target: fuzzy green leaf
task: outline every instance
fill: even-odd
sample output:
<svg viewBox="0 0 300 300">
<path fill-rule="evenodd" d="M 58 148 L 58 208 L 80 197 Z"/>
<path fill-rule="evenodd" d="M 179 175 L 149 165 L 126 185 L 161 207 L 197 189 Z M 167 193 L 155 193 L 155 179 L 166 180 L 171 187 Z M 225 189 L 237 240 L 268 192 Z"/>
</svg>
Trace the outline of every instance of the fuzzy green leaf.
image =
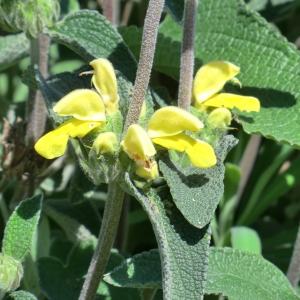
<svg viewBox="0 0 300 300">
<path fill-rule="evenodd" d="M 247 251 L 258 254 L 261 254 L 261 241 L 256 231 L 250 228 L 242 226 L 239 226 L 231 228 L 231 243 L 233 248 L 238 249 L 243 251 Z"/>
<path fill-rule="evenodd" d="M 209 267 L 206 291 L 207 294 L 217 294 L 221 293 L 232 300 L 248 299 L 281 300 L 281 299 L 292 300 L 300 299 L 292 287 L 284 274 L 275 266 L 266 260 L 260 255 L 250 253 L 230 248 L 211 248 L 209 258 Z"/>
<path fill-rule="evenodd" d="M 131 181 L 128 174 L 125 174 L 125 180 L 128 188 L 131 193 L 140 203 L 148 214 L 154 230 L 159 247 L 164 277 L 163 281 L 164 299 L 168 299 L 177 300 L 181 299 L 198 300 L 203 296 L 208 260 L 208 252 L 210 240 L 210 231 L 207 227 L 199 229 L 188 223 L 178 210 L 171 200 L 165 198 L 167 193 L 164 193 L 164 198 L 160 198 L 159 195 L 152 190 L 145 194 L 141 191 L 137 189 Z"/>
<path fill-rule="evenodd" d="M 9 35 L 0 37 L 0 71 L 2 71 L 7 68 L 14 64 L 20 59 L 24 57 L 29 54 L 29 49 L 30 45 L 29 41 L 25 35 L 24 33 L 19 33 L 21 34 Z"/>
<path fill-rule="evenodd" d="M 37 300 L 37 298 L 32 294 L 28 292 L 24 291 L 17 291 L 15 292 L 14 292 L 10 294 L 9 293 L 8 300 Z"/>
<path fill-rule="evenodd" d="M 65 45 L 81 56 L 87 63 L 96 58 L 102 57 L 109 59 L 112 63 L 116 71 L 118 79 L 118 89 L 120 96 L 120 109 L 125 117 L 128 108 L 128 104 L 131 98 L 133 84 L 135 77 L 137 65 L 133 55 L 125 44 L 121 36 L 113 26 L 101 15 L 95 11 L 85 10 L 81 10 L 70 15 L 65 18 L 55 27 L 50 29 L 48 33 L 52 39 L 57 42 Z M 152 97 L 148 93 L 146 100 L 152 103 Z"/>
<path fill-rule="evenodd" d="M 274 299 L 279 300 L 283 299 L 290 300 L 300 299 L 296 294 L 286 277 L 277 267 L 259 255 L 230 248 L 219 248 L 211 247 L 209 251 L 209 261 L 205 291 L 206 294 L 222 294 L 232 300 L 248 300 L 257 299 L 272 300 Z M 105 275 L 104 280 L 108 283 L 115 286 L 143 288 L 157 288 L 161 287 L 160 264 L 160 259 L 158 251 L 152 250 L 149 252 L 145 252 L 134 256 L 125 261 L 111 272 Z M 142 271 L 146 268 L 152 271 L 146 272 Z"/>
<path fill-rule="evenodd" d="M 122 264 L 113 269 L 110 273 L 105 274 L 104 281 L 114 286 L 120 287 L 143 288 L 156 289 L 161 288 L 162 277 L 161 274 L 161 263 L 159 253 L 157 249 L 155 249 L 145 252 L 143 252 L 125 260 Z"/>
<path fill-rule="evenodd" d="M 217 148 L 218 163 L 215 167 L 207 169 L 191 168 L 182 168 L 172 161 L 167 157 L 160 161 L 160 168 L 168 185 L 175 204 L 186 219 L 193 225 L 199 228 L 202 228 L 208 224 L 213 216 L 219 202 L 223 194 L 224 188 L 223 184 L 224 174 L 224 169 L 223 161 L 227 154 L 236 143 L 236 140 L 231 136 L 226 136 L 220 143 Z"/>
<path fill-rule="evenodd" d="M 19 205 L 14 211 L 8 221 L 6 226 L 3 240 L 2 251 L 5 255 L 8 255 L 20 261 L 22 261 L 30 250 L 31 246 L 33 242 L 34 235 L 37 228 L 40 216 L 43 197 L 42 195 L 38 195 L 26 200 L 22 201 Z"/>
<path fill-rule="evenodd" d="M 262 107 L 260 113 L 239 113 L 239 120 L 247 133 L 258 133 L 281 142 L 286 142 L 293 146 L 300 146 L 300 97 L 300 74 L 296 71 L 300 66 L 300 58 L 299 51 L 257 13 L 252 10 L 240 0 L 214 0 L 201 0 L 199 4 L 197 17 L 196 44 L 196 66 L 215 60 L 227 60 L 241 67 L 239 78 L 244 86 L 241 90 L 235 88 L 234 93 L 256 96 L 260 99 Z M 178 79 L 181 33 L 181 27 L 168 16 L 161 25 L 154 66 L 157 70 Z M 137 42 L 139 35 L 133 36 L 133 30 L 131 30 L 131 38 L 125 38 L 129 46 L 134 42 L 134 48 L 138 49 Z"/>
</svg>

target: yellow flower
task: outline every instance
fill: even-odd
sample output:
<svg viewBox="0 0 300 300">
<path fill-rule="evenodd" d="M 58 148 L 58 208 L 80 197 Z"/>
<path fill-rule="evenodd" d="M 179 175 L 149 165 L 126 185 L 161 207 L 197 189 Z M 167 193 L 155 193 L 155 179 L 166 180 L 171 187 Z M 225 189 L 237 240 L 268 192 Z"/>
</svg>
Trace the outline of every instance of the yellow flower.
<svg viewBox="0 0 300 300">
<path fill-rule="evenodd" d="M 94 60 L 90 64 L 94 70 L 92 78 L 92 82 L 95 88 L 100 95 L 105 105 L 107 114 L 115 113 L 118 109 L 119 99 L 117 81 L 114 69 L 112 65 L 107 59 L 99 58 Z"/>
<path fill-rule="evenodd" d="M 99 95 L 94 91 L 86 89 L 79 89 L 69 93 L 57 102 L 57 103 L 52 110 L 60 116 L 70 116 L 72 118 L 62 124 L 57 128 L 42 136 L 36 143 L 34 147 L 37 152 L 42 156 L 48 159 L 52 159 L 61 156 L 65 153 L 69 137 L 75 138 L 76 137 L 82 138 L 95 128 L 103 125 L 106 119 L 105 114 L 105 107 Z"/>
<path fill-rule="evenodd" d="M 155 179 L 158 175 L 158 171 L 157 164 L 154 158 L 156 151 L 153 143 L 159 145 L 164 148 L 186 153 L 194 166 L 202 168 L 213 167 L 216 163 L 216 157 L 212 146 L 205 142 L 191 137 L 183 132 L 188 131 L 197 132 L 203 128 L 203 123 L 197 118 L 190 113 L 177 107 L 167 106 L 156 111 L 149 120 L 147 133 L 140 125 L 134 124 L 130 126 L 121 144 L 124 150 L 130 158 L 134 160 L 136 164 L 136 174 L 147 179 Z"/>
<path fill-rule="evenodd" d="M 152 142 L 147 133 L 141 126 L 137 124 L 132 124 L 128 129 L 123 141 L 120 143 L 123 149 L 131 159 L 135 161 L 136 165 L 136 174 L 141 177 L 147 179 L 155 179 L 158 175 L 158 169 L 157 164 L 154 158 L 156 151 Z"/>
<path fill-rule="evenodd" d="M 224 61 L 213 61 L 201 67 L 198 71 L 195 77 L 193 87 L 193 98 L 194 106 L 200 109 L 208 107 L 225 107 L 230 109 L 235 108 L 239 109 L 241 111 L 252 112 L 250 111 L 258 112 L 260 109 L 260 102 L 256 97 L 244 96 L 228 93 L 219 93 L 223 88 L 227 81 L 239 82 L 235 76 L 240 72 L 240 68 L 232 63 Z"/>
<path fill-rule="evenodd" d="M 215 154 L 212 146 L 205 142 L 191 137 L 184 133 L 185 131 L 198 132 L 203 128 L 203 123 L 197 118 L 190 113 L 177 107 L 167 106 L 156 111 L 149 120 L 148 129 L 148 133 L 153 143 L 161 146 L 167 149 L 175 150 L 181 152 L 185 152 L 194 166 L 201 168 L 208 168 L 214 166 L 217 162 Z"/>
<path fill-rule="evenodd" d="M 116 134 L 113 132 L 104 132 L 99 134 L 93 143 L 93 147 L 98 155 L 101 154 L 112 154 L 117 150 L 118 146 L 118 140 Z"/>
<path fill-rule="evenodd" d="M 228 127 L 231 123 L 232 119 L 232 115 L 230 111 L 226 108 L 221 107 L 215 109 L 209 114 L 207 119 L 207 123 L 213 128 L 227 129 Z"/>
</svg>

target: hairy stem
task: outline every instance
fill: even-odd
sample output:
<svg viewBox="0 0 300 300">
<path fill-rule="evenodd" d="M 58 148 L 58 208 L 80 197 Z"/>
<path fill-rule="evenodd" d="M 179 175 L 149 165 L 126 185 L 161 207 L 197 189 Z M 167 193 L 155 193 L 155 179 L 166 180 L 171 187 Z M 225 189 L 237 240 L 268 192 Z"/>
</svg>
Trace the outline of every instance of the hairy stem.
<svg viewBox="0 0 300 300">
<path fill-rule="evenodd" d="M 47 119 L 47 110 L 41 93 L 39 90 L 31 89 L 29 93 L 28 112 L 28 122 L 26 130 L 26 144 L 31 145 L 44 133 Z M 48 77 L 48 53 L 50 42 L 49 37 L 41 33 L 38 38 L 31 40 L 31 49 L 30 53 L 31 57 L 31 65 L 37 65 L 43 77 Z"/>
<path fill-rule="evenodd" d="M 120 0 L 102 0 L 102 4 L 103 12 L 104 16 L 114 25 L 118 25 L 119 21 L 120 7 Z"/>
<path fill-rule="evenodd" d="M 288 269 L 287 274 L 287 276 L 293 287 L 297 287 L 300 279 L 300 223 L 299 225 L 296 240 L 294 246 L 293 252 Z"/>
<path fill-rule="evenodd" d="M 194 66 L 194 48 L 195 32 L 196 20 L 197 0 L 185 0 L 184 19 L 183 34 L 183 38 L 181 52 L 180 77 L 179 83 L 178 102 L 178 106 L 184 109 L 189 109 L 191 102 L 192 89 Z"/>
<path fill-rule="evenodd" d="M 137 123 L 139 118 L 142 107 L 146 94 L 150 79 L 154 56 L 159 24 L 164 5 L 164 0 L 150 0 L 145 19 L 143 33 L 141 49 L 137 72 L 133 90 L 133 94 L 132 99 L 130 103 L 128 113 L 126 118 L 125 127 L 125 132 L 132 123 Z"/>
<path fill-rule="evenodd" d="M 118 227 L 120 217 L 122 210 L 122 206 L 124 197 L 124 193 L 115 180 L 109 184 L 108 189 L 108 198 L 105 206 L 103 218 L 101 227 L 96 248 L 89 267 L 87 275 L 80 294 L 79 300 L 91 300 L 95 298 L 96 292 L 105 270 L 110 254 L 111 249 L 113 245 Z"/>
</svg>

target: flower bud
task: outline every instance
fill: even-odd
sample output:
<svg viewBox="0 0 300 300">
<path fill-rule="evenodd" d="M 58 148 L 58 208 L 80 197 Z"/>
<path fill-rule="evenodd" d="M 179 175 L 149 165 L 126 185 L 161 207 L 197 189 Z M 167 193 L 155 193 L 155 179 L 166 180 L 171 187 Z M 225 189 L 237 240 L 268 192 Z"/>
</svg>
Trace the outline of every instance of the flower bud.
<svg viewBox="0 0 300 300">
<path fill-rule="evenodd" d="M 0 0 L 0 26 L 5 30 L 13 32 L 24 31 L 28 35 L 32 37 L 37 37 L 37 35 L 43 31 L 44 27 L 52 26 L 59 16 L 60 9 L 59 0 Z"/>
<path fill-rule="evenodd" d="M 95 140 L 93 144 L 93 147 L 98 155 L 101 154 L 112 154 L 116 152 L 117 150 L 118 144 L 118 140 L 116 134 L 112 132 L 103 132 L 105 133 L 100 133 Z"/>
<path fill-rule="evenodd" d="M 209 115 L 207 121 L 209 126 L 213 127 L 211 128 L 216 128 L 225 129 L 229 126 L 232 120 L 232 116 L 230 111 L 228 109 L 224 108 L 216 108 L 218 109 L 214 109 Z"/>
<path fill-rule="evenodd" d="M 150 166 L 149 167 L 139 166 L 141 165 L 136 165 L 136 175 L 137 175 L 147 180 L 152 180 L 156 179 L 159 175 L 158 166 L 156 161 L 154 160 L 150 162 Z"/>
<path fill-rule="evenodd" d="M 23 268 L 21 262 L 18 261 L 14 259 L 14 258 L 4 254 L 0 253 L 0 294 L 4 294 L 7 292 L 16 290 L 20 285 L 20 282 L 23 276 Z"/>
</svg>

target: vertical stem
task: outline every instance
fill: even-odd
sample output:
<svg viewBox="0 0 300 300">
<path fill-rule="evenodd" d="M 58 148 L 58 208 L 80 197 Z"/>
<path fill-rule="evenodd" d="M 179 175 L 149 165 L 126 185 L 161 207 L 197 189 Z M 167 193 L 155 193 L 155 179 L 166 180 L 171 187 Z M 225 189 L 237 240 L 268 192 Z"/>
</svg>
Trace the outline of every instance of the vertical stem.
<svg viewBox="0 0 300 300">
<path fill-rule="evenodd" d="M 79 300 L 91 300 L 95 298 L 96 292 L 105 270 L 115 238 L 118 226 L 123 204 L 124 193 L 115 180 L 109 184 L 108 189 L 108 196 L 104 211 L 104 213 L 101 227 L 96 248 L 89 267 L 87 275 L 80 294 Z"/>
<path fill-rule="evenodd" d="M 145 19 L 143 33 L 141 49 L 135 82 L 133 90 L 133 94 L 132 99 L 130 103 L 128 113 L 126 118 L 125 127 L 125 133 L 129 126 L 134 123 L 137 123 L 139 118 L 142 107 L 146 94 L 150 79 L 151 71 L 152 68 L 157 38 L 159 24 L 164 5 L 164 0 L 150 0 Z"/>
<path fill-rule="evenodd" d="M 241 178 L 238 189 L 236 197 L 236 203 L 238 204 L 246 186 L 250 176 L 257 156 L 259 149 L 261 141 L 261 137 L 257 135 L 254 135 L 250 137 L 250 138 L 240 163 L 241 174 Z"/>
<path fill-rule="evenodd" d="M 119 21 L 120 7 L 120 0 L 102 0 L 102 7 L 104 16 L 114 25 L 118 25 Z"/>
<path fill-rule="evenodd" d="M 32 144 L 44 133 L 47 119 L 47 112 L 45 104 L 42 95 L 40 91 L 31 89 L 29 95 L 28 112 L 28 122 L 26 132 L 26 141 L 28 145 Z M 49 37 L 41 33 L 38 38 L 31 40 L 31 49 L 30 53 L 31 57 L 31 65 L 38 65 L 40 71 L 43 77 L 48 77 L 48 53 L 50 42 Z"/>
<path fill-rule="evenodd" d="M 128 0 L 125 5 L 125 7 L 124 7 L 122 16 L 121 21 L 121 26 L 125 26 L 127 25 L 133 8 L 134 2 L 133 0 Z"/>
<path fill-rule="evenodd" d="M 192 89 L 193 78 L 194 66 L 194 48 L 195 32 L 196 20 L 197 0 L 185 0 L 184 19 L 183 34 L 183 38 L 181 52 L 180 76 L 179 85 L 178 102 L 178 106 L 184 109 L 189 109 L 191 101 Z"/>
<path fill-rule="evenodd" d="M 293 252 L 290 263 L 288 268 L 287 275 L 287 276 L 293 287 L 297 287 L 300 279 L 300 223 L 299 225 L 296 240 L 294 246 Z"/>
<path fill-rule="evenodd" d="M 129 222 L 128 217 L 130 210 L 130 197 L 129 195 L 125 195 L 124 200 L 122 212 L 119 225 L 116 239 L 115 243 L 115 247 L 121 251 L 121 252 L 125 252 L 126 250 L 128 238 L 129 230 Z"/>
</svg>

